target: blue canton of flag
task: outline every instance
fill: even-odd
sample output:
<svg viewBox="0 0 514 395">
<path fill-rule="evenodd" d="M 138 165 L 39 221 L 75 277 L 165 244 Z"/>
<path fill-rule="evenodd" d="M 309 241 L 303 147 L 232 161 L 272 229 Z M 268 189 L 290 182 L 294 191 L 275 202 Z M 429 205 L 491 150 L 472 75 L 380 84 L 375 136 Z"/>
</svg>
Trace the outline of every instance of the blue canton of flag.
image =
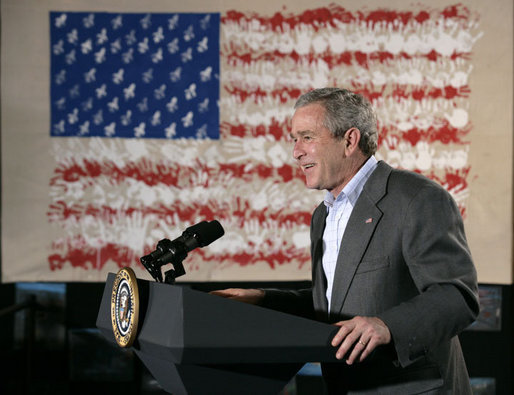
<svg viewBox="0 0 514 395">
<path fill-rule="evenodd" d="M 135 138 L 219 138 L 219 37 L 220 13 L 191 13 L 167 14 L 50 12 L 51 40 L 51 136 L 90 136 Z"/>
</svg>

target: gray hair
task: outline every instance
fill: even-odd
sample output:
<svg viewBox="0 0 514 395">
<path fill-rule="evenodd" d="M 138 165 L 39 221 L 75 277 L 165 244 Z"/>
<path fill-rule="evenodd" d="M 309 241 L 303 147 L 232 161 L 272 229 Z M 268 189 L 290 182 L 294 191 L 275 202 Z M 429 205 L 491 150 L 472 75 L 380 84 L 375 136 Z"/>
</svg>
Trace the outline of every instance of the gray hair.
<svg viewBox="0 0 514 395">
<path fill-rule="evenodd" d="M 370 103 L 365 97 L 345 89 L 335 88 L 322 88 L 313 90 L 302 95 L 297 101 L 294 107 L 296 109 L 311 104 L 318 103 L 325 109 L 324 126 L 338 139 L 344 138 L 345 132 L 351 128 L 356 128 L 360 131 L 361 137 L 359 143 L 359 147 L 365 156 L 372 156 L 377 151 L 377 142 L 378 136 L 376 116 Z"/>
</svg>

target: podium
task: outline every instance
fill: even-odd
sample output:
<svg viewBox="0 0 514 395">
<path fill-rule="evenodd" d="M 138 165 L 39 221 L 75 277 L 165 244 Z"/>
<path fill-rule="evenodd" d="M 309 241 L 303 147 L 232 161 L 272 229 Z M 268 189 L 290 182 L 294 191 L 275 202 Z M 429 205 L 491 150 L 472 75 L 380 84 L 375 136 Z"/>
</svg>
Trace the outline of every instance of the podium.
<svg viewBox="0 0 514 395">
<path fill-rule="evenodd" d="M 335 351 L 329 342 L 337 331 L 335 326 L 307 319 L 193 290 L 184 286 L 138 280 L 140 308 L 137 336 L 132 348 L 164 390 L 174 395 L 189 394 L 277 394 L 306 362 L 336 362 Z M 109 341 L 116 342 L 111 321 L 111 296 L 115 275 L 110 273 L 107 279 L 97 319 L 97 327 Z"/>
</svg>

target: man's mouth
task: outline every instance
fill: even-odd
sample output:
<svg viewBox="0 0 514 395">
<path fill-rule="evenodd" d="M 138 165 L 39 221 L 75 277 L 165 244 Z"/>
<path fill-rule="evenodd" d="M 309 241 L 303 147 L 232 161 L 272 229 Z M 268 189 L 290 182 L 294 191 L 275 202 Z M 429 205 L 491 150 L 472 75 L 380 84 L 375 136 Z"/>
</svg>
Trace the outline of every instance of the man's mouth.
<svg viewBox="0 0 514 395">
<path fill-rule="evenodd" d="M 314 163 L 310 163 L 308 164 L 302 165 L 303 170 L 305 171 L 315 166 L 315 164 Z"/>
</svg>

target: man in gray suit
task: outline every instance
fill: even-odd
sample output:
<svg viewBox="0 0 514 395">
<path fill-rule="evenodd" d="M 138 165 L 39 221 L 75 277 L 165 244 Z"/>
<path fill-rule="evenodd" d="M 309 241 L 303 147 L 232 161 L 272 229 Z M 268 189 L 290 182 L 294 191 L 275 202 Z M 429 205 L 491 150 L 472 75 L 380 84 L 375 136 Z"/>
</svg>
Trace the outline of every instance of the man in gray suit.
<svg viewBox="0 0 514 395">
<path fill-rule="evenodd" d="M 378 393 L 401 394 L 434 393 L 471 394 L 469 379 L 457 335 L 475 319 L 479 311 L 476 274 L 467 244 L 459 210 L 448 192 L 436 183 L 415 173 L 394 169 L 373 157 L 377 147 L 376 118 L 369 102 L 361 96 L 344 89 L 325 88 L 312 91 L 300 97 L 295 106 L 291 134 L 294 144 L 293 154 L 305 174 L 307 187 L 327 191 L 324 201 L 314 211 L 311 222 L 312 288 L 298 291 L 229 289 L 213 293 L 220 295 L 330 322 L 340 327 L 332 341 L 339 363 L 322 365 L 322 369 L 329 394 Z"/>
</svg>

